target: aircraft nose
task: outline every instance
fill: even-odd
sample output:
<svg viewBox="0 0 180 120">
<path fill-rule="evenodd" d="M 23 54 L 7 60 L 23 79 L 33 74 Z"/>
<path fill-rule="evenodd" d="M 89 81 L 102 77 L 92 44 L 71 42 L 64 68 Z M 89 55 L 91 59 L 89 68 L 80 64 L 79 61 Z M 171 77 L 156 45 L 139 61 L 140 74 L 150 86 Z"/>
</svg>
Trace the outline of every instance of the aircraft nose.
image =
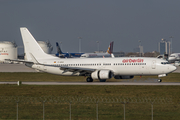
<svg viewBox="0 0 180 120">
<path fill-rule="evenodd" d="M 171 65 L 173 66 L 169 66 L 169 70 L 171 70 L 171 72 L 175 71 L 177 68 L 178 67 Z"/>
</svg>

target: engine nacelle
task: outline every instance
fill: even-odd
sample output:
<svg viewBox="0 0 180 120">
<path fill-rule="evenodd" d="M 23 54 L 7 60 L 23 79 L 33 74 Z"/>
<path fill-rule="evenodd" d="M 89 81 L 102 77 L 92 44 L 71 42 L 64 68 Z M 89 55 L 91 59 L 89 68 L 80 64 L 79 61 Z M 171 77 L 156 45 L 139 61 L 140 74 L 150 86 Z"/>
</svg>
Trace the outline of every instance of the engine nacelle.
<svg viewBox="0 0 180 120">
<path fill-rule="evenodd" d="M 94 72 L 91 74 L 92 79 L 100 79 L 98 80 L 105 79 L 109 79 L 113 77 L 113 73 L 109 70 L 98 70 Z"/>
<path fill-rule="evenodd" d="M 130 76 L 122 75 L 124 76 L 117 75 L 113 77 L 116 79 L 130 79 L 134 78 L 134 76 Z"/>
</svg>

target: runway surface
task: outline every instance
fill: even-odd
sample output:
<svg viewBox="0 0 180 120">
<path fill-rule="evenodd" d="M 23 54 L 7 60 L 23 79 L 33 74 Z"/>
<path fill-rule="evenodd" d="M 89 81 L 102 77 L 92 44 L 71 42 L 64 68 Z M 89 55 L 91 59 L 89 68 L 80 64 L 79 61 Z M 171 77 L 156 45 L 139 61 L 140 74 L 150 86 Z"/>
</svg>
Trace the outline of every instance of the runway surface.
<svg viewBox="0 0 180 120">
<path fill-rule="evenodd" d="M 180 66 L 178 66 L 176 71 L 172 72 L 175 73 L 180 73 Z"/>
<path fill-rule="evenodd" d="M 144 85 L 151 86 L 151 85 L 155 86 L 153 85 L 158 86 L 162 86 L 166 85 L 167 87 L 167 85 L 170 86 L 168 85 L 179 86 L 180 84 L 180 83 L 172 82 L 160 82 L 162 83 L 154 82 L 88 82 L 90 83 L 84 82 L 22 82 L 23 85 L 137 85 L 139 86 Z M 17 82 L 0 82 L 0 84 L 17 84 Z"/>
<path fill-rule="evenodd" d="M 28 67 L 23 64 L 0 64 L 0 72 L 38 72 L 33 69 Z"/>
</svg>

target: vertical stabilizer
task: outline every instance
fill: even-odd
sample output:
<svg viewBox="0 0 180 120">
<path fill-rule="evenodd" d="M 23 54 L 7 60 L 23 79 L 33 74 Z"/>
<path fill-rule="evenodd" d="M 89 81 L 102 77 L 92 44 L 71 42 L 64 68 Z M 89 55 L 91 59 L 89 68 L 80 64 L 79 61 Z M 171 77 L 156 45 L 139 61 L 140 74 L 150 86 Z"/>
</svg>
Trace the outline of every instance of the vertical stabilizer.
<svg viewBox="0 0 180 120">
<path fill-rule="evenodd" d="M 60 47 L 58 43 L 59 42 L 56 42 L 57 52 L 57 53 L 62 54 L 64 53 L 62 52 Z"/>
<path fill-rule="evenodd" d="M 26 60 L 30 61 L 34 61 L 34 59 L 38 60 L 39 59 L 47 59 L 52 58 L 54 57 L 50 55 L 45 53 L 39 45 L 35 39 L 31 34 L 27 28 L 23 27 L 21 27 L 20 30 L 22 37 L 23 42 L 25 51 Z M 31 57 L 34 56 L 34 58 Z M 56 58 L 55 56 L 54 58 Z"/>
<path fill-rule="evenodd" d="M 113 40 L 110 44 L 106 53 L 110 53 L 109 54 L 113 53 L 113 45 L 114 41 Z"/>
</svg>

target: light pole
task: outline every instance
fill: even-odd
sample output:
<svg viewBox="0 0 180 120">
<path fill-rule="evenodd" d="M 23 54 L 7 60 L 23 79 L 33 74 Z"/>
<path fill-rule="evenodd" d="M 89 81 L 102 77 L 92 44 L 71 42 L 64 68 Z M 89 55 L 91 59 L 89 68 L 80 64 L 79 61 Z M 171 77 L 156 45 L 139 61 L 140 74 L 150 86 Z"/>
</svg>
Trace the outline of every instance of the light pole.
<svg viewBox="0 0 180 120">
<path fill-rule="evenodd" d="M 81 53 L 81 43 L 82 37 L 78 37 L 79 41 L 79 53 Z"/>
<path fill-rule="evenodd" d="M 137 41 L 139 42 L 139 46 L 141 46 L 141 40 Z"/>
<path fill-rule="evenodd" d="M 97 49 L 99 53 L 99 41 L 96 41 L 97 45 Z"/>
<path fill-rule="evenodd" d="M 173 36 L 170 36 L 171 40 L 171 55 L 172 53 L 172 40 Z"/>
</svg>

